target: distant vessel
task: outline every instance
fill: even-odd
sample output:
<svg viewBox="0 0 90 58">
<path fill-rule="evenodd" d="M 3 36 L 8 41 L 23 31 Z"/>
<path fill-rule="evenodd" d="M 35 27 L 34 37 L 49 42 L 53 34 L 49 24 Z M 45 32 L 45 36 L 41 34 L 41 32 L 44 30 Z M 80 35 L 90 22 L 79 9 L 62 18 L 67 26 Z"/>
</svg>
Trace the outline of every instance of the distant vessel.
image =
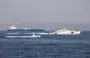
<svg viewBox="0 0 90 58">
<path fill-rule="evenodd" d="M 22 28 L 20 29 L 13 25 L 10 25 L 10 26 L 6 32 L 5 30 L 5 36 L 9 38 L 14 38 L 12 37 L 21 38 L 38 38 L 42 36 L 40 35 L 45 35 L 49 34 L 48 31 L 43 30 L 45 29 L 34 29 L 26 28 Z"/>
<path fill-rule="evenodd" d="M 73 35 L 80 34 L 82 32 L 79 30 L 69 29 L 63 28 L 61 25 L 61 29 L 55 31 L 49 34 L 53 34 L 62 35 Z"/>
<path fill-rule="evenodd" d="M 46 31 L 43 29 L 36 29 L 24 28 L 20 29 L 13 25 L 11 25 L 8 30 L 7 34 L 16 34 L 20 33 L 29 34 L 35 33 L 36 34 L 44 35 L 48 34 L 48 31 Z"/>
</svg>

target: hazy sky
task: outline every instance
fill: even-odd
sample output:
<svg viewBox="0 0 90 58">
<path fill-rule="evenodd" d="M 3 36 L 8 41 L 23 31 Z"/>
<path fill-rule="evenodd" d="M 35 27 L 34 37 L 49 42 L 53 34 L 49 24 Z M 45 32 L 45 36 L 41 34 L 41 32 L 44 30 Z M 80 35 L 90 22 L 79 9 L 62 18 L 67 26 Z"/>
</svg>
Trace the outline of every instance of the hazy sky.
<svg viewBox="0 0 90 58">
<path fill-rule="evenodd" d="M 90 0 L 0 0 L 0 28 L 3 27 L 1 28 L 8 26 L 7 24 L 16 24 L 22 26 L 26 26 L 23 24 L 30 24 L 32 26 L 39 26 L 40 28 L 40 24 L 42 24 L 48 28 L 59 28 L 60 23 L 61 24 L 65 24 L 67 27 L 71 27 L 74 28 L 72 27 L 83 29 L 88 29 L 89 31 L 90 27 L 89 28 L 90 20 Z"/>
</svg>

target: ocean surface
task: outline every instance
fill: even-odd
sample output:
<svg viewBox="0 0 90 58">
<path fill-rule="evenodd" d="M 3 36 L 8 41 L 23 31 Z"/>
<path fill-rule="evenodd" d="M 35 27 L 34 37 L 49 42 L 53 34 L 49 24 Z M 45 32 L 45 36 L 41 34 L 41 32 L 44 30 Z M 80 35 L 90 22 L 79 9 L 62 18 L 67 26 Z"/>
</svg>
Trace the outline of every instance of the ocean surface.
<svg viewBox="0 0 90 58">
<path fill-rule="evenodd" d="M 34 39 L 32 38 L 28 39 L 24 38 L 1 38 L 0 36 L 0 58 L 90 58 L 90 31 L 86 31 L 82 32 L 80 35 L 74 36 L 66 36 L 54 37 L 38 38 Z"/>
</svg>

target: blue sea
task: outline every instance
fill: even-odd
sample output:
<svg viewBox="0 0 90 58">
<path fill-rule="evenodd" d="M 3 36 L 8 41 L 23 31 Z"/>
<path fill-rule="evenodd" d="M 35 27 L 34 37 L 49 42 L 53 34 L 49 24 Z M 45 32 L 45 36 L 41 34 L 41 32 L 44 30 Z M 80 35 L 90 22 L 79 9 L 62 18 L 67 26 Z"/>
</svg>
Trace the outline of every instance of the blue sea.
<svg viewBox="0 0 90 58">
<path fill-rule="evenodd" d="M 74 36 L 64 36 L 56 37 L 52 36 L 54 37 L 39 38 L 34 39 L 32 38 L 29 39 L 28 37 L 28 39 L 24 38 L 1 38 L 0 36 L 0 58 L 90 58 L 90 31 L 86 31 L 82 32 L 80 35 Z"/>
</svg>

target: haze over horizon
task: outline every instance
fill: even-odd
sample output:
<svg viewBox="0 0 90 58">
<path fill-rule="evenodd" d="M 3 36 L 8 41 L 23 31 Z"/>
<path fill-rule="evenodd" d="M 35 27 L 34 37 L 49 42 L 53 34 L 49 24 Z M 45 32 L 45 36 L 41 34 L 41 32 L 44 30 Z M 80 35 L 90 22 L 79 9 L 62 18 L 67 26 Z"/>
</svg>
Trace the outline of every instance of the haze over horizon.
<svg viewBox="0 0 90 58">
<path fill-rule="evenodd" d="M 3 29 L 8 27 L 10 23 L 11 24 L 16 24 L 14 25 L 21 27 L 25 27 L 26 25 L 24 24 L 30 25 L 30 27 L 41 27 L 41 24 L 43 24 L 43 26 L 47 29 L 54 28 L 52 29 L 56 28 L 55 29 L 60 27 L 60 24 L 64 24 L 66 26 L 64 27 L 70 28 L 68 27 L 73 28 L 85 30 L 90 30 L 90 26 L 89 28 L 90 22 L 90 0 L 0 0 L 0 28 L 4 28 Z"/>
</svg>

